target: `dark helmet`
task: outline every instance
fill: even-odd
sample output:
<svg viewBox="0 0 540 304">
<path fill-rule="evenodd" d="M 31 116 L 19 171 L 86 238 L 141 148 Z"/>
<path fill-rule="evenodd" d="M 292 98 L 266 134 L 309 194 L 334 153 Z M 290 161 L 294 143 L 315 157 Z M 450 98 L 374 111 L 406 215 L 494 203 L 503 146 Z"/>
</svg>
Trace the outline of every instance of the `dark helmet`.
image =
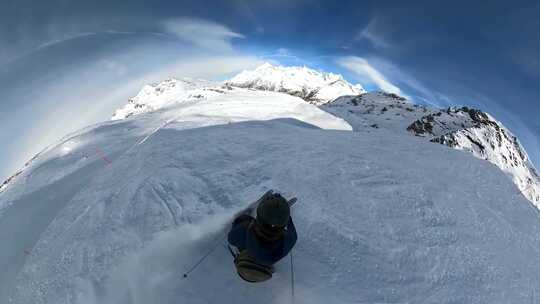
<svg viewBox="0 0 540 304">
<path fill-rule="evenodd" d="M 272 227 L 278 227 L 282 228 L 287 226 L 289 220 L 290 214 L 290 209 L 288 201 L 284 198 L 278 193 L 276 193 L 262 201 L 259 205 L 257 209 L 257 221 L 264 225 Z"/>
</svg>

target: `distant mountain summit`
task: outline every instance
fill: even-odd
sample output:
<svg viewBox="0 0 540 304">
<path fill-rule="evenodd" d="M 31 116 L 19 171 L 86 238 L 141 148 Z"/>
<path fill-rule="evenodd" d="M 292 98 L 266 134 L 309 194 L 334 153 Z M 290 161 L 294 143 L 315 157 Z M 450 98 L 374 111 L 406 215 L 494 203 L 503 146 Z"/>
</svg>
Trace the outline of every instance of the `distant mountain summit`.
<svg viewBox="0 0 540 304">
<path fill-rule="evenodd" d="M 281 92 L 299 97 L 310 103 L 317 105 L 323 104 L 336 98 L 345 95 L 358 95 L 366 92 L 360 84 L 353 85 L 348 82 L 340 75 L 329 73 L 320 72 L 306 67 L 290 67 L 276 66 L 266 63 L 253 70 L 242 72 L 225 83 L 229 85 L 239 87 Z"/>
</svg>

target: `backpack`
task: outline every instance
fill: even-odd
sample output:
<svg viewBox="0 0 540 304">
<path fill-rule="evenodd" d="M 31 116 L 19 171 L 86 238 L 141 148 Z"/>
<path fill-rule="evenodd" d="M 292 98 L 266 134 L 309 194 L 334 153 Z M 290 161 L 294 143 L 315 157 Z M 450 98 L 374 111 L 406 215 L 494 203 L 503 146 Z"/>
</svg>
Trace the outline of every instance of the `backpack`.
<svg viewBox="0 0 540 304">
<path fill-rule="evenodd" d="M 238 275 L 244 280 L 251 283 L 262 282 L 266 281 L 272 278 L 272 274 L 274 270 L 272 266 L 263 265 L 256 262 L 247 252 L 247 250 L 244 250 L 235 256 L 234 262 Z"/>
</svg>

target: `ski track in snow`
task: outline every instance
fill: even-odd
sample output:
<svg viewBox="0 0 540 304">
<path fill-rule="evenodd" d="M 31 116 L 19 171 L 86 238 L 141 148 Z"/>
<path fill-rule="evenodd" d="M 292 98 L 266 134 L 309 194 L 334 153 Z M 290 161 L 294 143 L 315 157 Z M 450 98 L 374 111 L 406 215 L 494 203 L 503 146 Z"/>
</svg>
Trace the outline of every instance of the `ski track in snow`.
<svg viewBox="0 0 540 304">
<path fill-rule="evenodd" d="M 222 243 L 187 279 L 181 276 L 226 233 L 233 216 L 271 188 L 299 197 L 292 211 L 300 238 L 294 251 L 295 303 L 531 303 L 540 284 L 540 224 L 538 211 L 518 194 L 515 185 L 496 167 L 465 153 L 382 129 L 358 128 L 354 133 L 344 121 L 285 94 L 234 89 L 234 94 L 198 102 L 176 105 L 120 121 L 109 122 L 78 132 L 42 154 L 0 197 L 0 206 L 5 206 L 0 218 L 0 241 L 3 245 L 0 255 L 0 303 L 110 304 L 180 303 L 291 303 L 290 259 L 278 262 L 273 280 L 260 284 L 245 283 L 236 276 L 229 252 Z"/>
<path fill-rule="evenodd" d="M 262 285 L 243 283 L 234 272 L 230 255 L 222 245 L 186 279 L 181 276 L 226 230 L 234 214 L 267 189 L 274 188 L 295 194 L 300 200 L 293 211 L 300 238 L 295 250 L 296 303 L 456 303 L 499 303 L 527 301 L 531 288 L 538 288 L 537 275 L 540 265 L 533 260 L 538 253 L 538 213 L 521 198 L 507 195 L 516 189 L 499 170 L 468 155 L 427 143 L 391 136 L 371 136 L 367 133 L 320 130 L 295 120 L 277 120 L 268 122 L 251 122 L 185 130 L 177 129 L 181 124 L 173 123 L 157 132 L 135 151 L 113 155 L 111 166 L 94 161 L 99 168 L 85 187 L 66 198 L 52 222 L 42 234 L 21 268 L 15 284 L 13 303 L 167 303 L 290 303 L 290 266 L 288 258 L 278 263 L 275 278 Z M 108 126 L 112 135 L 122 127 Z M 108 151 L 118 143 L 112 141 L 103 150 Z M 455 167 L 440 162 L 442 155 Z M 38 232 L 44 228 L 33 225 L 27 227 Z M 64 179 L 54 184 L 66 186 Z M 131 140 L 122 146 L 129 150 Z M 90 175 L 90 169 L 77 170 Z M 81 181 L 67 175 L 66 180 Z M 6 214 L 14 219 L 11 208 Z M 23 206 L 18 200 L 12 206 Z"/>
</svg>

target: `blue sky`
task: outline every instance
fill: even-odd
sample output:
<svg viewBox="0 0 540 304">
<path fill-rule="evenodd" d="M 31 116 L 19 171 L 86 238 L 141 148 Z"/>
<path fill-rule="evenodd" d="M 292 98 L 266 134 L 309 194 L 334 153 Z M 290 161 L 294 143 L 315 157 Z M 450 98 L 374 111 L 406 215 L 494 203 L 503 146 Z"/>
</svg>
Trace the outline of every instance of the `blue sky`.
<svg viewBox="0 0 540 304">
<path fill-rule="evenodd" d="M 172 0 L 164 1 L 74 1 L 54 0 L 46 1 L 11 0 L 3 2 L 0 12 L 0 142 L 0 178 L 10 175 L 34 154 L 56 139 L 83 126 L 108 119 L 113 110 L 127 101 L 144 83 L 158 81 L 169 76 L 184 76 L 222 79 L 240 70 L 253 67 L 268 59 L 286 65 L 306 65 L 323 70 L 341 73 L 352 82 L 358 82 L 371 89 L 381 88 L 406 95 L 418 102 L 444 107 L 452 105 L 470 105 L 492 113 L 518 136 L 537 166 L 540 162 L 540 60 L 540 17 L 540 1 L 529 1 L 348 1 L 277 0 L 191 1 Z"/>
</svg>

